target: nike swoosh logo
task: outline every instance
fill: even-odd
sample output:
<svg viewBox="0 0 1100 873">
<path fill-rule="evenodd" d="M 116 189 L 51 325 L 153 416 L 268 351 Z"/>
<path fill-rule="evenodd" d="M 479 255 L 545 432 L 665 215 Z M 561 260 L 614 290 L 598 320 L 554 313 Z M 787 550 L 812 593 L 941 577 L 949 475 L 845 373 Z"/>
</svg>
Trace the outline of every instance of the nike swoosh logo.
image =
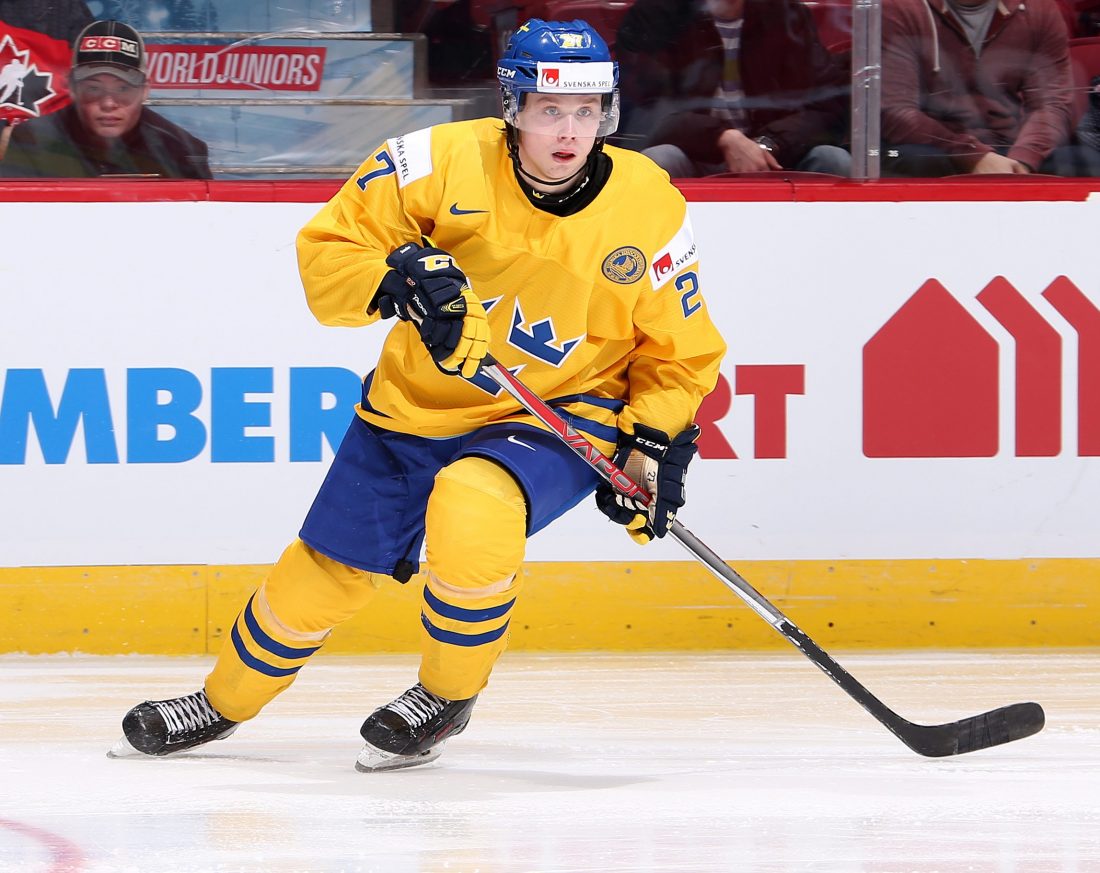
<svg viewBox="0 0 1100 873">
<path fill-rule="evenodd" d="M 488 213 L 488 210 L 471 209 L 459 209 L 457 201 L 450 206 L 450 214 L 458 216 L 472 214 L 484 214 Z"/>
<path fill-rule="evenodd" d="M 509 435 L 507 438 L 507 441 L 512 443 L 523 447 L 532 451 L 536 451 L 535 448 L 521 441 L 513 435 Z"/>
</svg>

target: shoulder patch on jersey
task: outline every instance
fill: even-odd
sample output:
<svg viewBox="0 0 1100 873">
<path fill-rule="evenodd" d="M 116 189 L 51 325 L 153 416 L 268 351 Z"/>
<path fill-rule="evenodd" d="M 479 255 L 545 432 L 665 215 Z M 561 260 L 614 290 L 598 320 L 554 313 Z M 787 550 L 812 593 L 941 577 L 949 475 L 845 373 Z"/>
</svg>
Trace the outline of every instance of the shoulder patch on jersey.
<svg viewBox="0 0 1100 873">
<path fill-rule="evenodd" d="M 388 139 L 386 145 L 395 165 L 399 184 L 401 188 L 416 180 L 432 174 L 431 128 L 424 128 L 413 132 Z"/>
<path fill-rule="evenodd" d="M 638 248 L 631 246 L 623 246 L 610 253 L 604 260 L 602 266 L 603 275 L 611 281 L 621 284 L 632 284 L 642 278 L 645 273 L 647 264 L 645 256 Z"/>
<path fill-rule="evenodd" d="M 673 238 L 652 257 L 650 271 L 653 291 L 657 290 L 683 268 L 697 261 L 698 257 L 697 248 L 689 215 L 685 214 L 684 222 Z"/>
</svg>

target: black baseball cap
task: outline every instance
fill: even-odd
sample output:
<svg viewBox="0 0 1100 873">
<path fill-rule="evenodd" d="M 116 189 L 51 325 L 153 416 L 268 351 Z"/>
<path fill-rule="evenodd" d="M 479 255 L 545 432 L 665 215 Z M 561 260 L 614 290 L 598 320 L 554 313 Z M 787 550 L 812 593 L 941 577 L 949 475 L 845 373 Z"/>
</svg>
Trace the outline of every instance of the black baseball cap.
<svg viewBox="0 0 1100 873">
<path fill-rule="evenodd" d="M 71 78 L 74 83 L 98 74 L 110 74 L 136 86 L 144 84 L 146 77 L 146 50 L 141 36 L 135 29 L 124 23 L 114 20 L 98 20 L 83 29 L 73 44 L 73 63 Z"/>
</svg>

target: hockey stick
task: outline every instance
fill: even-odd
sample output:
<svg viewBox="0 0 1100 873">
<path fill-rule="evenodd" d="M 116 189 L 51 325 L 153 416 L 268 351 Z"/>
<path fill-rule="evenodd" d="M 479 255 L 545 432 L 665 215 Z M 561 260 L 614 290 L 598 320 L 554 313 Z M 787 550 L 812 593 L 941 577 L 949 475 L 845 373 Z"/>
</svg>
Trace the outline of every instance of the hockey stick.
<svg viewBox="0 0 1100 873">
<path fill-rule="evenodd" d="M 670 533 L 679 543 L 779 633 L 913 751 L 928 757 L 941 757 L 961 754 L 1003 744 L 1036 734 L 1046 724 L 1043 708 L 1035 702 L 1017 703 L 953 722 L 937 725 L 916 724 L 901 717 L 876 697 L 740 575 L 677 520 L 670 527 Z M 648 506 L 649 494 L 511 373 L 488 355 L 480 370 L 507 392 L 523 407 L 549 428 L 600 475 L 622 494 Z"/>
</svg>

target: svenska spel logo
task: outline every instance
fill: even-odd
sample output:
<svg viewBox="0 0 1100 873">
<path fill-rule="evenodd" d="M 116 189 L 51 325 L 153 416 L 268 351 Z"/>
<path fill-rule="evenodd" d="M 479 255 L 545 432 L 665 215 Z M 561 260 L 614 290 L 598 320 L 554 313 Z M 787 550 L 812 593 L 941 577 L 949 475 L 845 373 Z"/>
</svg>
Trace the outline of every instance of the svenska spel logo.
<svg viewBox="0 0 1100 873">
<path fill-rule="evenodd" d="M 664 276 L 672 270 L 673 262 L 671 252 L 666 252 L 654 261 L 652 267 L 655 277 L 659 279 Z"/>
</svg>

